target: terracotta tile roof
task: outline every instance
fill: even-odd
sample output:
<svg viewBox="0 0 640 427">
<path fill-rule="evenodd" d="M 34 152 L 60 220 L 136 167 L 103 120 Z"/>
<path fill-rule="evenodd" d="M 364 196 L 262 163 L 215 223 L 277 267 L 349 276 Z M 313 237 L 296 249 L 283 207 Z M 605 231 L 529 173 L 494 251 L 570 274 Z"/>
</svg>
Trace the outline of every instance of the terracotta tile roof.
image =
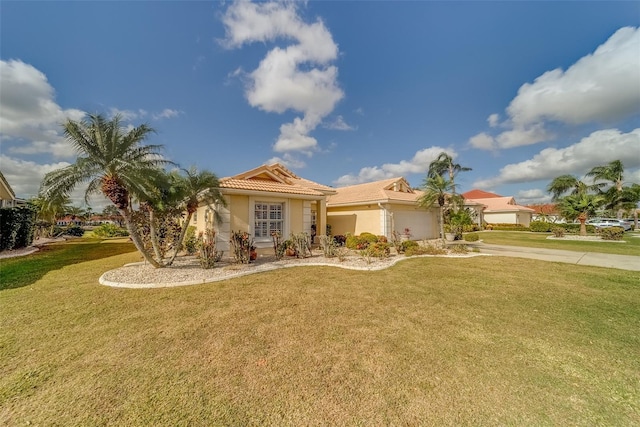
<svg viewBox="0 0 640 427">
<path fill-rule="evenodd" d="M 423 192 L 411 189 L 409 185 L 405 179 L 401 177 L 396 177 L 383 180 L 343 187 L 335 189 L 336 194 L 329 196 L 327 200 L 327 206 L 348 205 L 352 205 L 375 202 L 383 202 L 387 203 L 394 202 L 416 202 Z M 399 191 L 394 191 L 394 187 Z"/>
<path fill-rule="evenodd" d="M 479 199 L 492 198 L 503 197 L 503 196 L 493 193 L 477 189 L 473 189 L 462 194 L 462 196 L 466 199 Z"/>
<path fill-rule="evenodd" d="M 516 204 L 514 197 L 491 197 L 489 198 L 472 199 L 473 201 L 478 202 L 486 206 L 484 212 L 516 211 L 535 212 L 530 208 Z"/>
<path fill-rule="evenodd" d="M 333 193 L 335 190 L 330 187 L 305 179 L 300 178 L 280 164 L 276 163 L 271 165 L 264 165 L 231 177 L 222 178 L 219 186 L 223 189 L 229 189 L 253 191 L 316 196 L 320 196 Z"/>
<path fill-rule="evenodd" d="M 556 214 L 558 213 L 557 206 L 556 204 L 535 204 L 531 205 L 527 205 L 527 207 L 533 209 L 536 214 L 545 214 L 547 215 L 552 214 Z"/>
</svg>

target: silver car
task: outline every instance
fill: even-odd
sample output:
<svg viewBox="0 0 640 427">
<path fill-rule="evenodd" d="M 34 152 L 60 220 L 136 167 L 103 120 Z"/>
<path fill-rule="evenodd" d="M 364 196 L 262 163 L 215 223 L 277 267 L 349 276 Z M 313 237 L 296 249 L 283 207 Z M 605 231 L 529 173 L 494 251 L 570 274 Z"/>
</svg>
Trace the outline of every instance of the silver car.
<svg viewBox="0 0 640 427">
<path fill-rule="evenodd" d="M 632 227 L 631 223 L 627 221 L 622 220 L 613 218 L 598 218 L 592 219 L 587 221 L 587 224 L 592 225 L 598 229 L 612 227 L 620 227 L 624 229 L 624 231 L 629 231 Z"/>
</svg>

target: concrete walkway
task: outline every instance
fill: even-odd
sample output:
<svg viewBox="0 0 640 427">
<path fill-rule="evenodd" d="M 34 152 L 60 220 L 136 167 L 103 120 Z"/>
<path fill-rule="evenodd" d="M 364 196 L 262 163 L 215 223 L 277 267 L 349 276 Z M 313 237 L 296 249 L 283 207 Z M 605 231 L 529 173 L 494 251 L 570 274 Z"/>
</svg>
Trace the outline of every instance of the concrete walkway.
<svg viewBox="0 0 640 427">
<path fill-rule="evenodd" d="M 585 252 L 561 250 L 527 247 L 510 246 L 479 243 L 475 247 L 483 254 L 535 259 L 547 261 L 612 268 L 636 271 L 640 271 L 640 257 L 627 255 L 617 255 L 593 252 Z"/>
</svg>

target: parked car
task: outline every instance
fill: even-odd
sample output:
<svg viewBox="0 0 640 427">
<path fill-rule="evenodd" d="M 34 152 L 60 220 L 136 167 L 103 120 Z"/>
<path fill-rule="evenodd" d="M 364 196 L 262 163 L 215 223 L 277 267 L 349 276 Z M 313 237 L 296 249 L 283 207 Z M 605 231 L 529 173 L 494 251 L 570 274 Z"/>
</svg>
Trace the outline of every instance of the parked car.
<svg viewBox="0 0 640 427">
<path fill-rule="evenodd" d="M 624 231 L 628 231 L 632 228 L 632 224 L 627 221 L 618 219 L 610 218 L 595 218 L 587 221 L 587 224 L 592 225 L 598 229 L 602 228 L 615 227 L 620 227 L 624 229 Z"/>
</svg>

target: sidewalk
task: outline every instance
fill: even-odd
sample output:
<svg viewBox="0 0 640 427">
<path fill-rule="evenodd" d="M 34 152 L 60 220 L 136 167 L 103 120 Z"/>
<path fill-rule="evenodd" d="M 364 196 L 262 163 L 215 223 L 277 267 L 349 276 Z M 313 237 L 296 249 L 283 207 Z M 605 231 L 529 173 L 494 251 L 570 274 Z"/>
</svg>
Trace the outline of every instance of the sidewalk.
<svg viewBox="0 0 640 427">
<path fill-rule="evenodd" d="M 483 254 L 525 258 L 582 265 L 594 266 L 636 271 L 640 271 L 640 257 L 636 256 L 622 255 L 617 255 L 593 252 L 585 252 L 514 246 L 499 245 L 480 243 L 474 246 Z"/>
</svg>

